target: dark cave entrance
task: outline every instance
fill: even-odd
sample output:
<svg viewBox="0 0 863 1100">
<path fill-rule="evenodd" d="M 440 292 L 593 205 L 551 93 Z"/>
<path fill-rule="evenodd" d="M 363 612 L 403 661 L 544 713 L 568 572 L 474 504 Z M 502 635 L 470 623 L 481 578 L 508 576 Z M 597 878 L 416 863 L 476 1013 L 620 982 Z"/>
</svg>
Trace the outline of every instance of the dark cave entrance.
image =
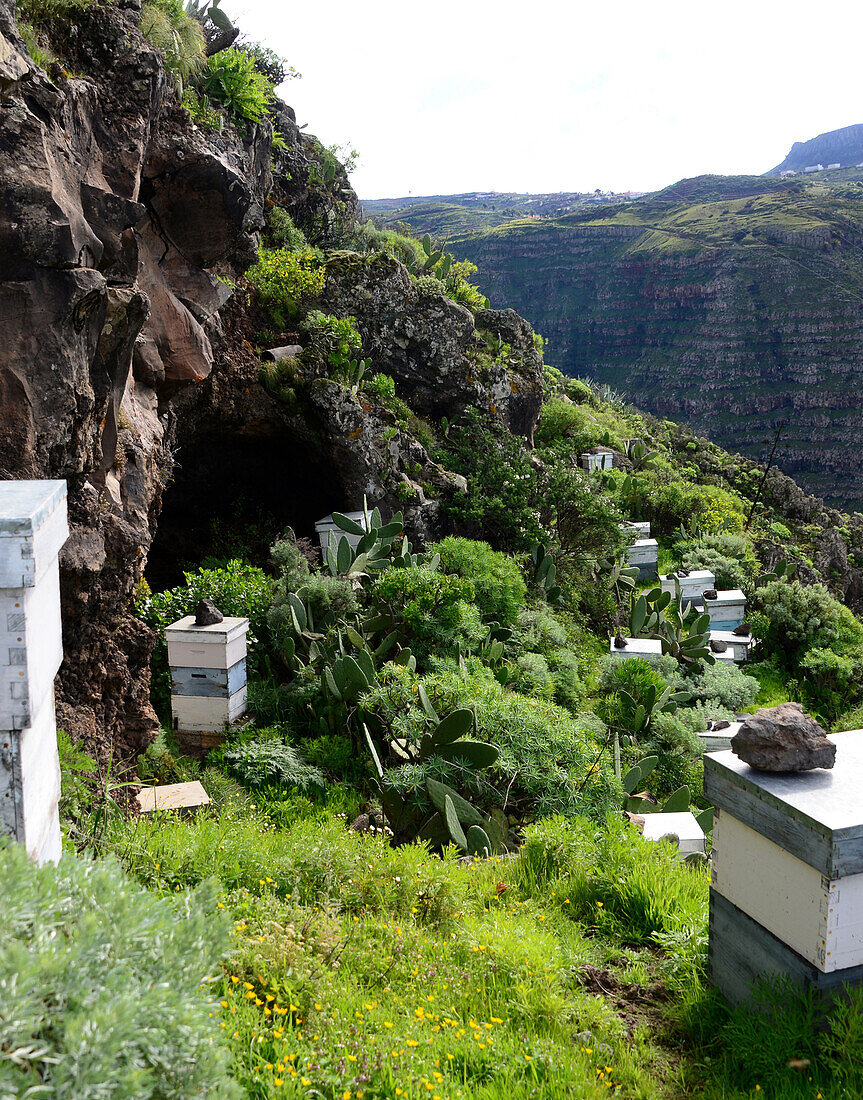
<svg viewBox="0 0 863 1100">
<path fill-rule="evenodd" d="M 145 574 L 154 592 L 182 583 L 184 571 L 240 556 L 261 567 L 267 563 L 270 544 L 289 526 L 298 537 L 311 539 L 317 544 L 314 522 L 333 511 L 362 506 L 348 498 L 332 459 L 312 443 L 282 434 L 249 436 L 215 430 L 185 444 L 178 450 L 172 478 L 164 490 L 162 507 Z"/>
</svg>

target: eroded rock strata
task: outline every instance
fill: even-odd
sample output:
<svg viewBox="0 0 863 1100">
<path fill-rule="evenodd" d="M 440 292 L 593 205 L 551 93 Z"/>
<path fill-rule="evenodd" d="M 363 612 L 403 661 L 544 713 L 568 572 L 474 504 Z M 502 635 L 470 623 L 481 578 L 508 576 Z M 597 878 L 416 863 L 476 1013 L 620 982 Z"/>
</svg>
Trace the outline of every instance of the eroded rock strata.
<svg viewBox="0 0 863 1100">
<path fill-rule="evenodd" d="M 408 525 L 419 536 L 435 531 L 440 496 L 459 490 L 458 480 L 435 465 L 414 437 L 311 365 L 300 378 L 302 401 L 291 405 L 259 384 L 260 363 L 248 341 L 247 294 L 232 292 L 256 254 L 265 203 L 278 201 L 318 244 L 331 244 L 355 215 L 356 199 L 342 175 L 331 188 L 312 186 L 317 143 L 299 132 L 290 109 L 279 105 L 277 122 L 286 145 L 273 157 L 270 123 L 205 136 L 180 107 L 160 55 L 137 32 L 140 7 L 135 1 L 81 11 L 63 32 L 72 69 L 89 75 L 69 80 L 56 64 L 49 75 L 30 62 L 7 0 L 0 0 L 0 472 L 4 478 L 67 478 L 72 535 L 61 557 L 65 660 L 58 682 L 58 717 L 72 736 L 105 753 L 112 742 L 122 754 L 143 748 L 158 725 L 148 697 L 152 634 L 132 613 L 134 591 L 144 572 L 169 479 L 175 515 L 181 515 L 191 543 L 231 492 L 266 501 L 274 513 L 307 535 L 314 519 L 335 507 L 360 506 L 363 498 L 396 509 L 406 497 Z M 354 310 L 369 354 L 398 378 L 405 397 L 439 414 L 473 403 L 492 409 L 515 431 L 531 436 L 540 405 L 540 362 L 526 324 L 513 314 L 490 312 L 483 322 L 489 331 L 505 330 L 522 350 L 519 371 L 470 380 L 470 350 L 479 340 L 471 313 L 443 298 L 420 306 L 404 268 L 389 260 L 378 269 L 344 253 L 329 264 L 325 301 Z M 161 553 L 183 558 L 179 535 Z"/>
</svg>

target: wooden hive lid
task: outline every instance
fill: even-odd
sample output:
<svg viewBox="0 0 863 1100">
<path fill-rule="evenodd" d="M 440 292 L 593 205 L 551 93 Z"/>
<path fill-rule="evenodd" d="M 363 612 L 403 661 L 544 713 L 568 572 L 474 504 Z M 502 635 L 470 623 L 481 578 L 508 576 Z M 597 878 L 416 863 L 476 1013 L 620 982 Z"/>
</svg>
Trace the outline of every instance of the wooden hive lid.
<svg viewBox="0 0 863 1100">
<path fill-rule="evenodd" d="M 817 769 L 801 773 L 769 773 L 753 769 L 729 750 L 704 757 L 704 795 L 723 813 L 727 812 L 831 879 L 863 873 L 863 799 L 859 790 L 863 771 L 863 730 L 829 735 L 838 748 L 833 770 Z"/>
</svg>

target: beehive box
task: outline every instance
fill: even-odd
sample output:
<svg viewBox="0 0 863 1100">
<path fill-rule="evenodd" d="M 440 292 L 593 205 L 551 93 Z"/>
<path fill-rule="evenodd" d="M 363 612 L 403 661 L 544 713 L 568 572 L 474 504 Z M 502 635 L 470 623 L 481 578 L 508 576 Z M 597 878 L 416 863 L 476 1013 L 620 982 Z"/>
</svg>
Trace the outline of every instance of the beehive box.
<svg viewBox="0 0 863 1100">
<path fill-rule="evenodd" d="M 0 589 L 34 588 L 45 574 L 51 570 L 69 534 L 67 515 L 66 482 L 61 480 L 35 481 L 3 481 L 0 496 Z"/>
<path fill-rule="evenodd" d="M 614 452 L 607 450 L 600 450 L 595 452 L 582 453 L 580 457 L 582 467 L 586 470 L 591 472 L 606 469 L 612 469 L 614 464 Z"/>
<path fill-rule="evenodd" d="M 658 577 L 658 542 L 653 539 L 638 539 L 628 548 L 627 555 L 628 565 L 639 569 L 639 579 L 643 580 Z"/>
<path fill-rule="evenodd" d="M 330 533 L 335 534 L 337 540 L 343 537 L 347 539 L 352 548 L 356 548 L 362 536 L 346 532 L 336 525 L 331 513 L 315 523 L 315 529 L 318 536 L 322 554 L 326 554 L 328 548 Z M 352 520 L 367 531 L 367 527 L 364 510 L 359 511 L 351 511 L 343 513 L 347 518 Z"/>
<path fill-rule="evenodd" d="M 693 603 L 702 604 L 702 591 L 715 587 L 715 575 L 707 570 L 693 570 L 687 577 L 677 578 L 679 583 L 682 596 L 684 600 Z M 674 597 L 675 589 L 675 574 L 668 574 L 661 577 L 661 588 L 663 592 L 670 592 Z"/>
<path fill-rule="evenodd" d="M 36 862 L 57 861 L 62 853 L 58 810 L 61 780 L 56 735 L 53 689 L 45 697 L 30 725 L 26 729 L 0 731 L 0 832 L 13 836 Z"/>
<path fill-rule="evenodd" d="M 228 698 L 243 688 L 247 682 L 246 658 L 243 658 L 228 669 L 219 668 L 193 667 L 171 668 L 172 679 L 171 690 L 172 695 L 181 695 L 220 698 Z"/>
<path fill-rule="evenodd" d="M 704 731 L 696 734 L 705 752 L 729 751 L 731 738 L 736 734 L 742 724 L 742 720 L 733 722 L 725 729 L 714 731 Z"/>
<path fill-rule="evenodd" d="M 679 851 L 684 855 L 696 853 L 706 854 L 706 836 L 691 811 L 666 813 L 662 812 L 645 814 L 642 832 L 645 838 L 656 841 L 676 836 Z"/>
<path fill-rule="evenodd" d="M 189 615 L 166 628 L 169 666 L 173 669 L 230 669 L 246 658 L 246 637 L 249 627 L 248 618 L 225 617 L 222 622 L 208 626 L 195 626 L 195 615 Z"/>
<path fill-rule="evenodd" d="M 61 843 L 58 808 L 60 777 L 54 709 L 53 682 L 63 657 L 58 554 L 68 535 L 65 481 L 1 481 L 0 486 L 0 833 L 12 836 L 23 845 L 30 857 L 40 863 L 60 859 Z"/>
<path fill-rule="evenodd" d="M 711 629 L 724 630 L 732 630 L 743 623 L 745 619 L 746 603 L 746 596 L 740 589 L 719 591 L 716 599 L 703 599 L 703 606 L 710 618 Z"/>
<path fill-rule="evenodd" d="M 207 696 L 179 695 L 172 695 L 171 700 L 174 728 L 179 731 L 200 732 L 221 732 L 229 725 L 245 714 L 247 707 L 248 686 L 244 684 L 242 688 L 229 696 L 220 698 Z"/>
<path fill-rule="evenodd" d="M 731 982 L 732 993 L 739 989 L 727 975 L 735 949 L 732 941 L 750 921 L 759 931 L 754 943 L 762 945 L 749 967 L 757 977 L 770 973 L 840 975 L 858 982 L 863 974 L 863 804 L 858 789 L 863 770 L 863 731 L 830 735 L 838 749 L 833 770 L 818 769 L 804 773 L 777 774 L 755 771 L 729 751 L 704 757 L 704 794 L 716 807 L 711 891 L 718 901 L 718 934 L 712 938 L 710 948 L 717 982 Z M 772 936 L 782 949 L 769 949 Z M 814 983 L 819 989 L 830 984 L 817 979 Z M 779 959 L 784 969 L 772 969 Z"/>
<path fill-rule="evenodd" d="M 617 648 L 614 643 L 614 639 L 610 639 L 610 651 L 613 656 L 624 658 L 638 657 L 648 659 L 662 656 L 662 643 L 659 639 L 637 638 L 626 638 L 626 647 L 621 649 Z"/>
<path fill-rule="evenodd" d="M 631 534 L 634 539 L 645 539 L 650 538 L 651 528 L 650 522 L 646 521 L 626 521 L 619 527 L 627 534 Z"/>
<path fill-rule="evenodd" d="M 733 659 L 738 663 L 745 663 L 748 659 L 753 640 L 751 634 L 741 636 L 734 634 L 732 630 L 710 629 L 710 640 L 723 641 L 733 650 Z"/>
</svg>

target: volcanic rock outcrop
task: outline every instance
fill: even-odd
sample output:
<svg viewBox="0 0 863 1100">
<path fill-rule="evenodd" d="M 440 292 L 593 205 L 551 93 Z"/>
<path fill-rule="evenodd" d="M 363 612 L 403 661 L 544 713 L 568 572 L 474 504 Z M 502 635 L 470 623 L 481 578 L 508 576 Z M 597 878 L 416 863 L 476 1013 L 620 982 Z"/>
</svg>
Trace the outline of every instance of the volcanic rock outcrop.
<svg viewBox="0 0 863 1100">
<path fill-rule="evenodd" d="M 290 108 L 278 104 L 274 112 L 284 146 L 274 154 L 270 122 L 204 134 L 180 106 L 160 54 L 139 34 L 140 0 L 76 10 L 72 23 L 58 10 L 55 28 L 70 70 L 87 75 L 70 78 L 54 63 L 49 74 L 33 65 L 17 32 L 9 0 L 0 3 L 0 477 L 67 479 L 72 533 L 61 558 L 65 659 L 57 685 L 59 723 L 103 757 L 112 745 L 122 756 L 142 750 L 158 727 L 148 696 L 152 632 L 133 613 L 133 600 L 153 543 L 167 484 L 177 524 L 161 556 L 194 554 L 196 533 L 227 500 L 258 492 L 285 523 L 306 524 L 335 507 L 359 506 L 364 495 L 392 511 L 402 506 L 413 534 L 435 531 L 439 495 L 458 490 L 458 480 L 436 466 L 410 432 L 313 367 L 299 374 L 300 399 L 289 403 L 260 384 L 260 362 L 248 338 L 258 322 L 246 292 L 233 293 L 256 252 L 267 204 L 281 204 L 317 245 L 332 246 L 355 220 L 357 202 L 343 173 L 322 185 L 317 141 L 299 131 Z M 393 260 L 361 277 L 347 252 L 328 272 L 327 300 L 354 308 L 368 346 L 362 349 L 399 377 L 405 397 L 444 407 L 433 391 L 451 389 L 453 410 L 472 402 L 495 411 L 508 426 L 530 438 L 539 410 L 541 367 L 525 323 L 509 312 L 487 315 L 485 328 L 513 341 L 517 364 L 471 383 L 467 350 L 479 340 L 471 314 L 447 301 L 419 304 L 403 269 Z"/>
</svg>

